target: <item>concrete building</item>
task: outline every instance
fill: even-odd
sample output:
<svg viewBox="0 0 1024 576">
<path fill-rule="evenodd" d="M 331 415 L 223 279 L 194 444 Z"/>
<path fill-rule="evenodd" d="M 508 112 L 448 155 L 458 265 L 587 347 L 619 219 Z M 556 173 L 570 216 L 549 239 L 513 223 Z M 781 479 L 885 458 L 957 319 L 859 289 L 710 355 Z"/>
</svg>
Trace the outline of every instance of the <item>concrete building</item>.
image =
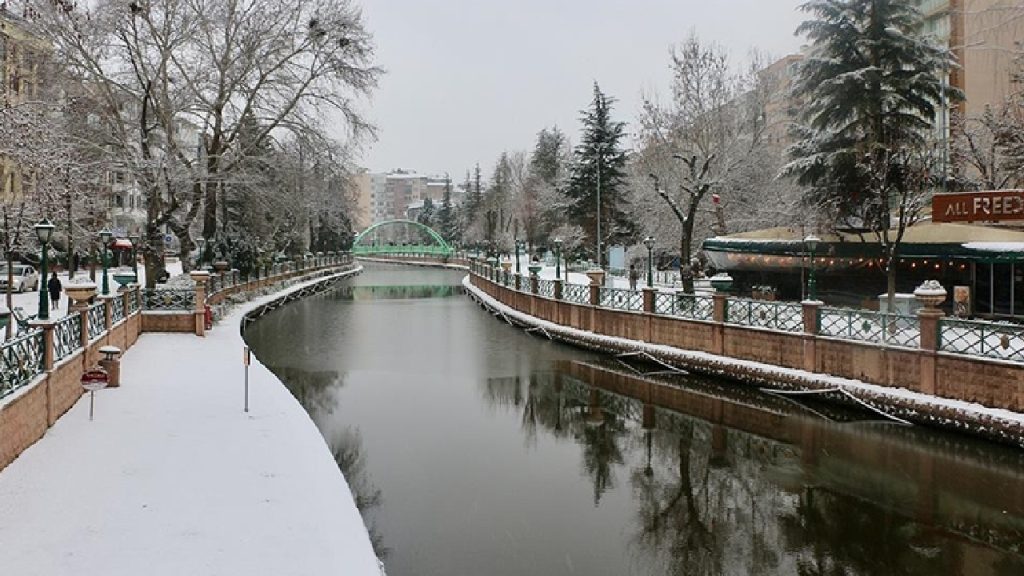
<svg viewBox="0 0 1024 576">
<path fill-rule="evenodd" d="M 41 96 L 41 83 L 40 56 L 51 49 L 47 43 L 32 31 L 32 25 L 30 21 L 11 12 L 4 6 L 0 6 L 0 106 L 15 106 L 27 100 L 31 100 Z M 26 186 L 32 186 L 34 181 L 33 176 L 10 158 L 0 155 L 0 196 L 6 200 L 20 196 Z"/>
<path fill-rule="evenodd" d="M 371 173 L 364 171 L 357 175 L 355 179 L 357 191 L 357 209 L 354 219 L 357 229 L 361 230 L 375 223 L 396 219 L 405 219 L 422 207 L 425 200 L 429 198 L 436 206 L 442 202 L 447 179 L 443 176 L 431 176 L 407 170 L 396 170 L 389 173 Z"/>
</svg>

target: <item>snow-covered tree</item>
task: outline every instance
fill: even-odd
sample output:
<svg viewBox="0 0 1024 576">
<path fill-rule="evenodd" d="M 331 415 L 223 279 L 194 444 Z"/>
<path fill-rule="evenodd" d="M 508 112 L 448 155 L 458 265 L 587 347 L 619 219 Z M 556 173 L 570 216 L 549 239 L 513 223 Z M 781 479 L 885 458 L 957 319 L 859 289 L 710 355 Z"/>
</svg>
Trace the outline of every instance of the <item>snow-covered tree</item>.
<svg viewBox="0 0 1024 576">
<path fill-rule="evenodd" d="M 876 236 L 887 273 L 890 304 L 895 292 L 897 253 L 906 229 L 917 219 L 929 179 L 920 177 L 923 170 L 932 166 L 928 143 L 939 103 L 960 96 L 943 82 L 942 73 L 955 65 L 951 52 L 921 34 L 922 18 L 912 0 L 810 0 L 800 7 L 812 17 L 797 29 L 811 41 L 809 56 L 800 64 L 795 90 L 804 103 L 802 126 L 798 130 L 799 141 L 791 148 L 792 160 L 785 169 L 808 189 L 807 202 L 812 209 L 830 214 L 837 224 L 869 231 Z"/>
<path fill-rule="evenodd" d="M 612 119 L 612 109 L 615 99 L 605 95 L 596 82 L 593 88 L 593 99 L 589 108 L 581 112 L 582 132 L 580 144 L 575 147 L 569 176 L 563 191 L 566 201 L 566 216 L 569 222 L 583 228 L 588 233 L 588 244 L 595 245 L 595 251 L 591 253 L 595 262 L 604 265 L 605 255 L 596 253 L 596 238 L 600 236 L 602 247 L 617 243 L 628 244 L 636 237 L 636 224 L 632 217 L 628 195 L 627 155 L 623 145 L 626 124 Z"/>
<path fill-rule="evenodd" d="M 750 72 L 736 73 L 722 47 L 702 42 L 692 34 L 682 45 L 673 49 L 671 54 L 673 77 L 672 96 L 669 105 L 661 105 L 653 98 L 645 99 L 641 116 L 639 164 L 648 170 L 653 182 L 649 188 L 667 204 L 678 223 L 680 270 L 684 291 L 692 292 L 694 287 L 691 263 L 695 225 L 704 198 L 713 193 L 726 194 L 737 188 L 753 190 L 754 186 L 737 187 L 741 176 L 750 178 L 765 173 L 752 168 L 761 157 L 762 140 L 766 127 L 764 105 L 767 87 L 752 64 Z"/>
</svg>

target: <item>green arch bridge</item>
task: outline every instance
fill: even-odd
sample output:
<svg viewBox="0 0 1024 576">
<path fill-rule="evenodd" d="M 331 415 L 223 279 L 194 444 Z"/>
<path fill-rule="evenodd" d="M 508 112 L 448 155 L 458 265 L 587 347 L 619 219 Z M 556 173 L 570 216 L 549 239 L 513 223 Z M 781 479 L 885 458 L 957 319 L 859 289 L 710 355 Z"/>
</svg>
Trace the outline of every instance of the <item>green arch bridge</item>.
<svg viewBox="0 0 1024 576">
<path fill-rule="evenodd" d="M 454 249 L 435 230 L 421 223 L 410 220 L 396 219 L 381 222 L 374 224 L 355 237 L 352 248 L 352 253 L 357 256 L 366 255 L 436 256 L 449 257 L 454 254 Z"/>
</svg>

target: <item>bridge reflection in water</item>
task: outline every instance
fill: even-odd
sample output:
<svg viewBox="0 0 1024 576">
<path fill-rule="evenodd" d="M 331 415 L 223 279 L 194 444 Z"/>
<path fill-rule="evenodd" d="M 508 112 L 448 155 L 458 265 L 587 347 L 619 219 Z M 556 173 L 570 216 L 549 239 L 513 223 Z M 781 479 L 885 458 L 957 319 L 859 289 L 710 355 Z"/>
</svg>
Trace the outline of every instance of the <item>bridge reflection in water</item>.
<svg viewBox="0 0 1024 576">
<path fill-rule="evenodd" d="M 812 411 L 789 400 L 719 380 L 686 376 L 640 377 L 621 364 L 525 335 L 481 312 L 457 294 L 459 274 L 420 271 L 379 273 L 371 270 L 351 288 L 277 311 L 249 330 L 257 355 L 281 376 L 317 422 L 363 504 L 380 548 L 389 547 L 388 574 L 723 574 L 1024 574 L 1024 453 L 944 433 L 870 420 L 871 415 L 818 407 Z M 450 290 L 426 290 L 434 283 Z"/>
</svg>

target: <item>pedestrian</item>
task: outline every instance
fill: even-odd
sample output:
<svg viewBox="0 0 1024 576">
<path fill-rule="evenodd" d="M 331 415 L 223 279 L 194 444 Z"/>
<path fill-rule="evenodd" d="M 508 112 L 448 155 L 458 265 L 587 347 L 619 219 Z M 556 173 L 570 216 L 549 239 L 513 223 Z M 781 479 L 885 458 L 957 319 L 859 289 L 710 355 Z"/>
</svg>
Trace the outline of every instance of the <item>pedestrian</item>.
<svg viewBox="0 0 1024 576">
<path fill-rule="evenodd" d="M 631 290 L 636 290 L 637 284 L 639 277 L 639 273 L 634 262 L 634 264 L 631 264 L 629 272 L 629 282 Z"/>
<path fill-rule="evenodd" d="M 57 309 L 59 305 L 59 301 L 62 290 L 62 285 L 57 276 L 56 272 L 52 272 L 50 278 L 47 283 L 47 287 L 51 302 L 51 309 Z"/>
</svg>

